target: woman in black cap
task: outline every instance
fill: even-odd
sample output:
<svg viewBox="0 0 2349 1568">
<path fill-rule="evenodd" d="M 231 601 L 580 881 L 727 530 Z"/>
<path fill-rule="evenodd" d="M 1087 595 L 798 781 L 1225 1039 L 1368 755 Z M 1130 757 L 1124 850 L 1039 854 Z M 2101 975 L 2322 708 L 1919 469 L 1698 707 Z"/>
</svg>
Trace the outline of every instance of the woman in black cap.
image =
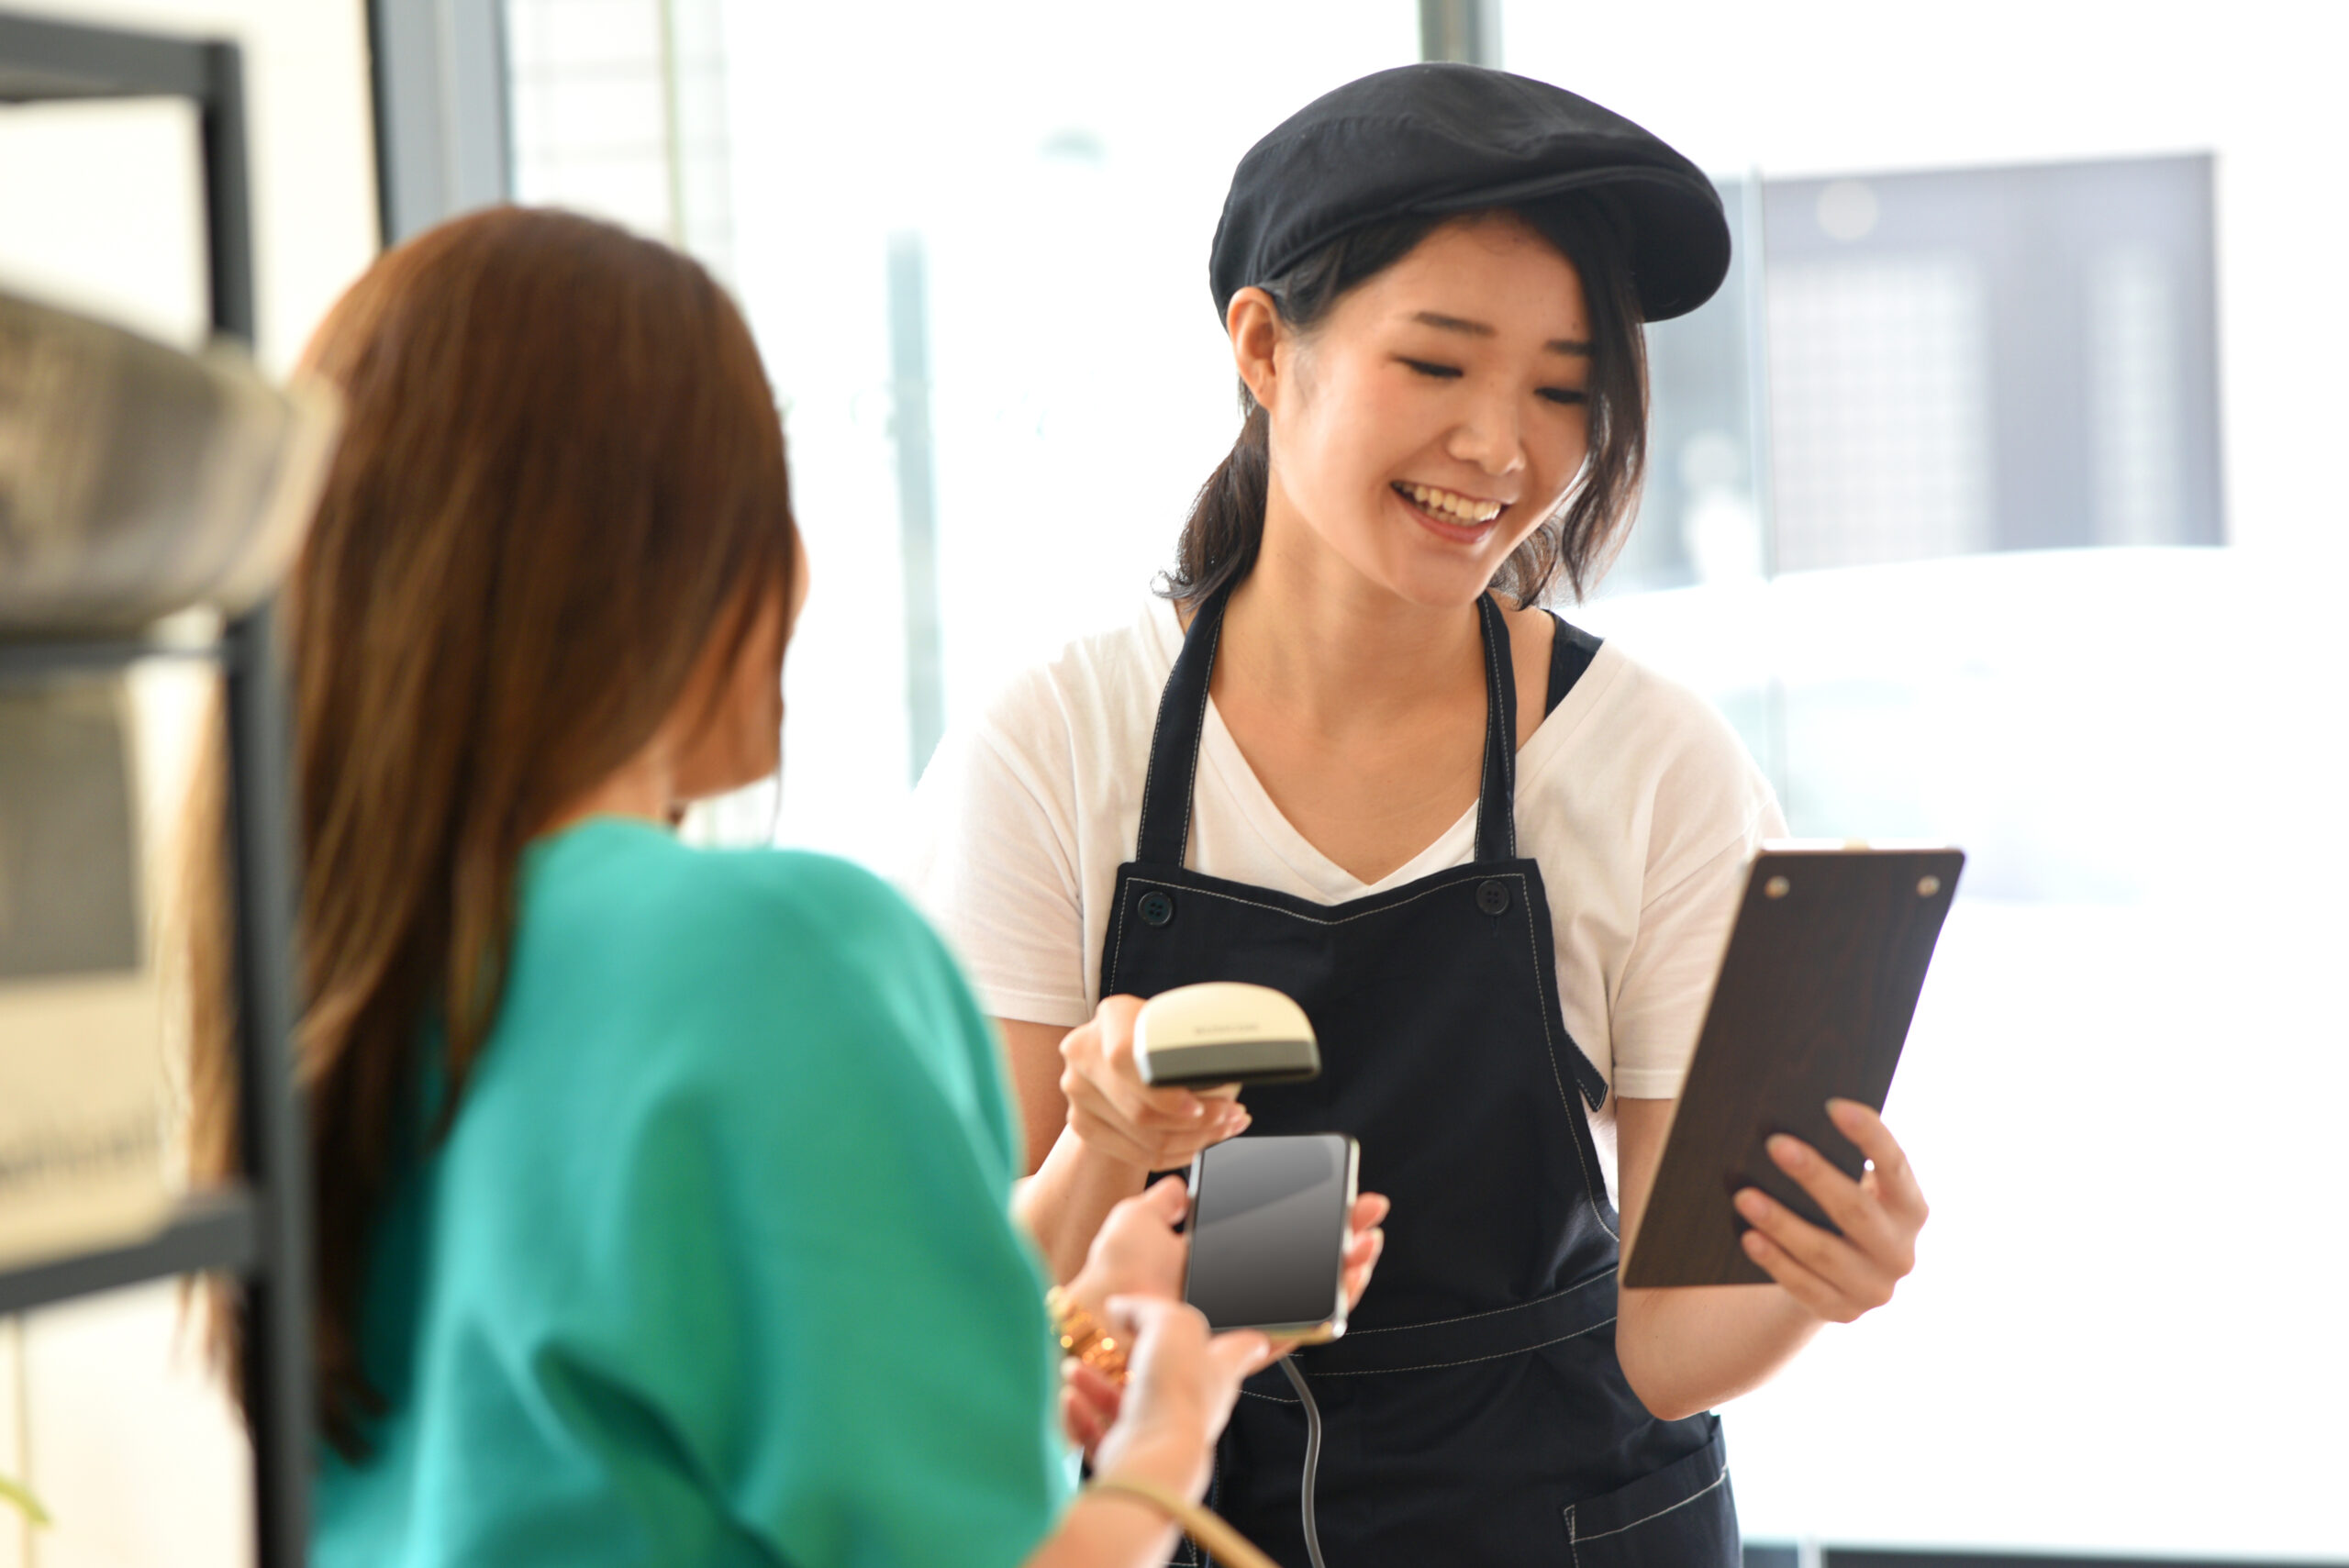
<svg viewBox="0 0 2349 1568">
<path fill-rule="evenodd" d="M 1739 1544 L 1714 1404 L 1765 1381 L 1818 1328 L 1880 1306 L 1909 1266 L 1925 1207 L 1898 1146 L 1865 1107 L 1838 1103 L 1836 1120 L 1876 1166 L 1856 1184 L 1789 1140 L 1773 1151 L 1842 1228 L 1820 1231 L 1748 1190 L 1749 1249 L 1777 1286 L 1618 1293 L 1619 1223 L 1601 1151 L 1616 1145 L 1621 1211 L 1637 1220 L 1695 1039 L 1747 856 L 1784 826 L 1770 790 L 1730 730 L 1701 701 L 1537 607 L 1561 577 L 1578 595 L 1596 576 L 1632 512 L 1644 451 L 1643 323 L 1691 311 L 1720 285 L 1730 249 L 1718 195 L 1694 165 L 1642 128 L 1567 92 L 1491 70 L 1430 63 L 1358 80 L 1292 117 L 1241 161 L 1213 246 L 1210 278 L 1243 384 L 1243 432 L 1194 505 L 1167 594 L 1128 630 L 1083 641 L 1015 684 L 942 751 L 922 790 L 928 835 L 914 879 L 1003 1022 L 1030 1132 L 1027 1215 L 1059 1272 L 1072 1271 L 1108 1207 L 1207 1144 L 1239 1132 L 1349 1131 L 1362 1140 L 1363 1179 L 1395 1201 L 1380 1276 L 1341 1340 L 1297 1357 L 1327 1425 L 1317 1518 L 1334 1568 L 1451 1562 L 1734 1564 Z M 1130 1061 L 1135 998 L 1210 978 L 1268 983 L 1304 1003 L 1325 1049 L 1319 1080 L 1212 1097 L 1142 1086 Z M 1259 1374 L 1223 1438 L 1212 1504 L 1279 1557 L 1303 1561 L 1297 1493 L 1308 1416 L 1282 1378 Z"/>
</svg>

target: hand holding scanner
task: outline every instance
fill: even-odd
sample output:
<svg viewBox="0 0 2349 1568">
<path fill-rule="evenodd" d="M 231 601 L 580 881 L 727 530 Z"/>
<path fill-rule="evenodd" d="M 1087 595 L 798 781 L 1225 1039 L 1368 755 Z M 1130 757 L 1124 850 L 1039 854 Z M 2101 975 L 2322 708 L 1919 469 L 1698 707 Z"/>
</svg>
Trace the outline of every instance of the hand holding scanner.
<svg viewBox="0 0 2349 1568">
<path fill-rule="evenodd" d="M 1283 993 L 1266 986 L 1231 982 L 1212 982 L 1182 986 L 1162 993 L 1144 1004 L 1135 1022 L 1132 1049 L 1141 1081 L 1154 1086 L 1201 1087 L 1240 1084 L 1302 1081 L 1318 1076 L 1320 1066 L 1315 1032 L 1302 1007 Z"/>
</svg>

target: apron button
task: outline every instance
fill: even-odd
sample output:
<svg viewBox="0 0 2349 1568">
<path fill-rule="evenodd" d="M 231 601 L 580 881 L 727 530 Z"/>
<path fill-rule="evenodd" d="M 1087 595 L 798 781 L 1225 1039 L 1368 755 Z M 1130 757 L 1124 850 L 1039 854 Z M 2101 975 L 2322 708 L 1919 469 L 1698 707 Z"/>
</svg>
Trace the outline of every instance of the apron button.
<svg viewBox="0 0 2349 1568">
<path fill-rule="evenodd" d="M 1163 927 L 1172 920 L 1174 911 L 1174 900 L 1164 893 L 1153 891 L 1143 895 L 1139 904 L 1139 913 L 1143 920 L 1153 927 Z"/>
<path fill-rule="evenodd" d="M 1479 908 L 1487 915 L 1497 917 L 1506 912 L 1510 906 L 1510 892 L 1506 883 L 1498 879 L 1489 879 L 1479 884 L 1476 893 L 1476 902 Z"/>
</svg>

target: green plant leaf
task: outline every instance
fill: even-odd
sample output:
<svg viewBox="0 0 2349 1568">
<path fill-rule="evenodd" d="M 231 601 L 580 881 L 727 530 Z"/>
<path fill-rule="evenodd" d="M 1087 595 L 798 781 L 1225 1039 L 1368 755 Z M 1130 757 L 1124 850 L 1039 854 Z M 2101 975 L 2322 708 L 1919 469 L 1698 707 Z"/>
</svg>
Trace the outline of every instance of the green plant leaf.
<svg viewBox="0 0 2349 1568">
<path fill-rule="evenodd" d="M 22 1485 L 4 1475 L 0 1475 L 0 1500 L 15 1506 L 37 1527 L 48 1527 L 51 1522 L 50 1518 L 37 1497 Z"/>
</svg>

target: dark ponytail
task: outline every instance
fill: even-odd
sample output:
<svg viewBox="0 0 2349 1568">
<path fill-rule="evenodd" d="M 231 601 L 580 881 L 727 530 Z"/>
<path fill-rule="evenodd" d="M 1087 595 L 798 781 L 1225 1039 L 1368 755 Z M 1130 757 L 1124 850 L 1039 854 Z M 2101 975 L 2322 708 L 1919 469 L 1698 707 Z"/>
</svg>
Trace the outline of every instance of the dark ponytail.
<svg viewBox="0 0 2349 1568">
<path fill-rule="evenodd" d="M 1236 441 L 1197 495 L 1178 542 L 1177 565 L 1167 577 L 1164 591 L 1187 606 L 1202 600 L 1227 583 L 1243 578 L 1252 568 L 1260 546 L 1267 503 L 1269 467 L 1268 415 L 1243 385 L 1240 391 L 1244 422 Z"/>
<path fill-rule="evenodd" d="M 1520 214 L 1564 254 L 1579 273 L 1591 317 L 1590 450 L 1584 472 L 1567 504 L 1523 540 L 1496 574 L 1494 586 L 1523 606 L 1544 597 L 1562 567 L 1577 599 L 1591 586 L 1635 506 L 1646 457 L 1647 374 L 1642 321 L 1620 222 L 1602 197 L 1575 194 Z M 1174 564 L 1160 590 L 1187 608 L 1249 573 L 1261 547 L 1269 484 L 1269 420 L 1243 383 L 1238 394 L 1244 422 L 1232 449 L 1198 492 L 1180 535 Z M 1299 335 L 1314 331 L 1345 294 L 1403 259 L 1438 226 L 1461 215 L 1408 217 L 1360 229 L 1337 239 L 1264 287 L 1283 322 Z"/>
</svg>

